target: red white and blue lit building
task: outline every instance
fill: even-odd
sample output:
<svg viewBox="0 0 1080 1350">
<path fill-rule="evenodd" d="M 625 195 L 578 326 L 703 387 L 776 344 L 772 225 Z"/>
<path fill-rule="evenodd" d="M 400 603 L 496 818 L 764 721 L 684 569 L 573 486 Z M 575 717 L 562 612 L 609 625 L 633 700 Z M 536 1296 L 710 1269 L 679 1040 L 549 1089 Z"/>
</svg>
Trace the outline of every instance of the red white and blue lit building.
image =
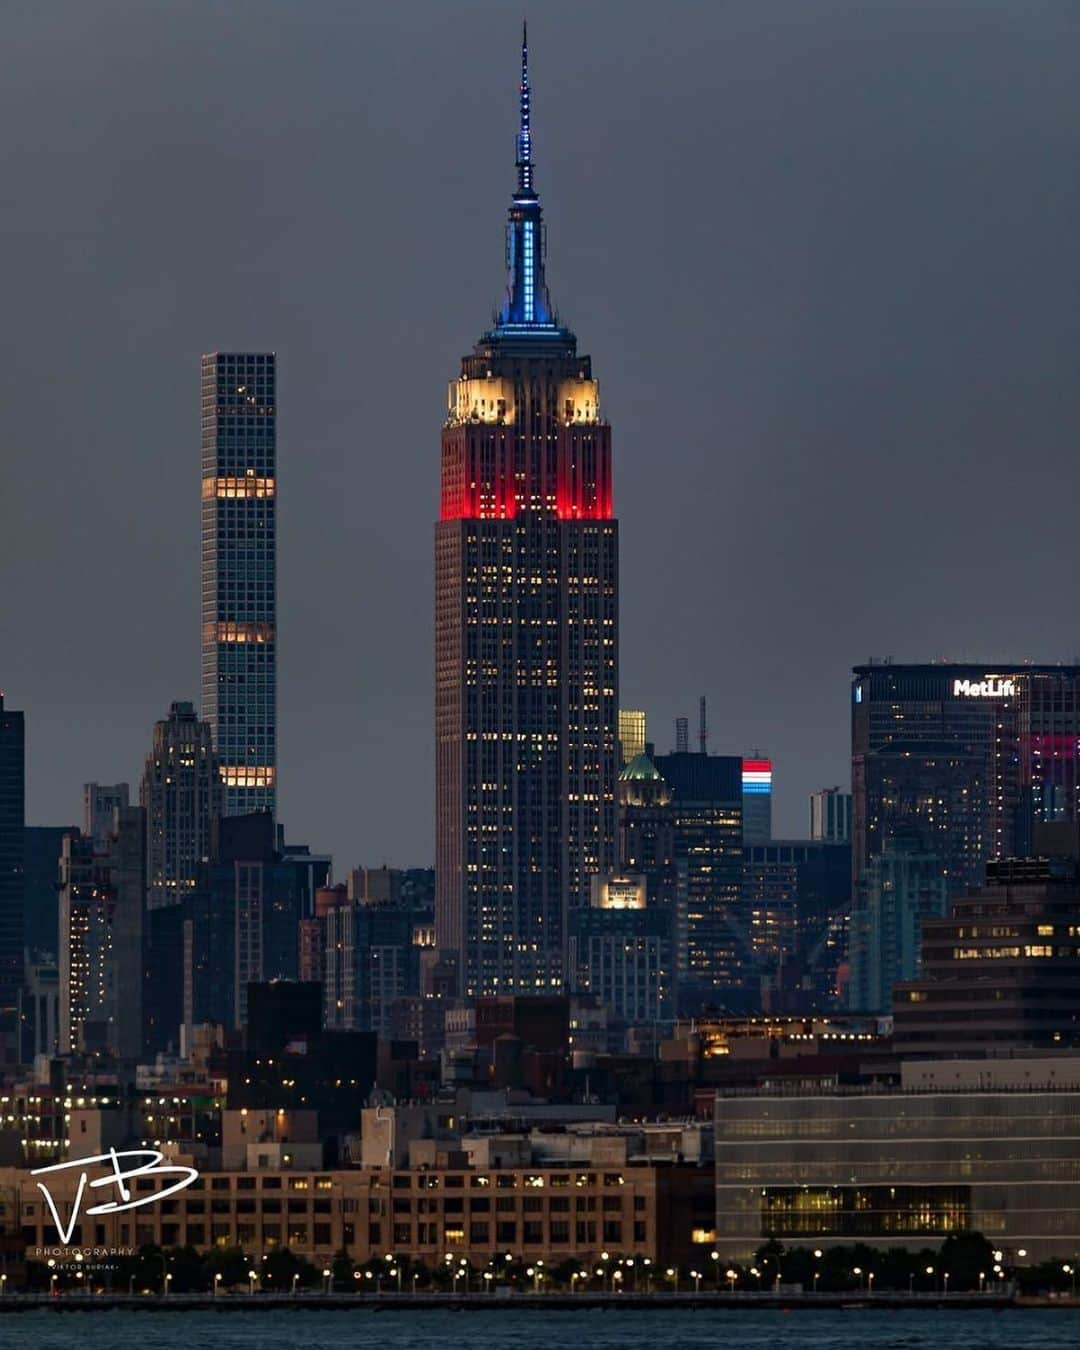
<svg viewBox="0 0 1080 1350">
<path fill-rule="evenodd" d="M 771 759 L 760 757 L 743 758 L 742 765 L 743 830 L 743 843 L 748 846 L 768 843 L 772 836 L 772 788 L 773 768 Z"/>
<path fill-rule="evenodd" d="M 523 42 L 519 132 L 516 141 L 517 187 L 511 202 L 507 235 L 508 276 L 504 303 L 450 385 L 448 412 L 442 435 L 441 509 L 436 531 L 436 920 L 439 946 L 457 955 L 461 994 L 549 993 L 563 988 L 568 914 L 589 903 L 590 876 L 615 864 L 615 788 L 619 761 L 617 731 L 617 524 L 613 516 L 610 426 L 602 417 L 591 361 L 553 309 L 545 279 L 545 233 L 534 181 L 527 48 Z"/>
</svg>

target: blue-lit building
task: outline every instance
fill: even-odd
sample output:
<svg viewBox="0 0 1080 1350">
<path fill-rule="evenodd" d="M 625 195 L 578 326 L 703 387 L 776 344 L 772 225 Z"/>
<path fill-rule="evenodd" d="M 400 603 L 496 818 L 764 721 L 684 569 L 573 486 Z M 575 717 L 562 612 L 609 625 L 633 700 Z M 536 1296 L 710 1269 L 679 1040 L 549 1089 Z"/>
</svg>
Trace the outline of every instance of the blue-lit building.
<svg viewBox="0 0 1080 1350">
<path fill-rule="evenodd" d="M 276 809 L 276 361 L 273 353 L 215 352 L 202 357 L 202 712 L 211 727 L 224 790 L 223 814 L 235 815 Z"/>
</svg>

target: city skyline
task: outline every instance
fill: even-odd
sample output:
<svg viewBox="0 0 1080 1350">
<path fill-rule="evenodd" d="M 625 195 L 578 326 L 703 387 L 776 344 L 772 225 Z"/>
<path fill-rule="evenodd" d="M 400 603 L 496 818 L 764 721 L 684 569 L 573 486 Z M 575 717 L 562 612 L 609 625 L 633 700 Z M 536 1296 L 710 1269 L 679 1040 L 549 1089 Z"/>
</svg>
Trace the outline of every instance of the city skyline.
<svg viewBox="0 0 1080 1350">
<path fill-rule="evenodd" d="M 911 76 L 925 15 L 861 15 L 841 4 L 819 12 L 815 35 L 790 10 L 787 39 L 752 17 L 680 12 L 680 76 L 652 44 L 650 16 L 627 5 L 615 27 L 594 12 L 574 22 L 584 51 L 563 52 L 559 7 L 533 16 L 532 43 L 549 71 L 538 103 L 555 266 L 586 349 L 602 353 L 606 404 L 619 428 L 619 516 L 624 520 L 622 706 L 647 708 L 659 751 L 671 748 L 670 720 L 710 694 L 711 749 L 735 754 L 759 745 L 775 762 L 777 835 L 804 835 L 807 792 L 847 778 L 848 670 L 870 655 L 1056 659 L 1044 636 L 1067 594 L 1064 549 L 1052 513 L 1021 551 L 1010 514 L 1024 483 L 1065 502 L 1075 475 L 1069 360 L 1076 322 L 1064 305 L 1077 273 L 1070 237 L 1076 190 L 1064 180 L 1080 118 L 1063 83 L 1069 24 L 988 5 L 974 33 L 947 4 L 934 13 L 941 68 L 923 69 L 919 125 L 886 79 L 865 136 L 849 118 L 873 75 Z M 419 4 L 433 41 L 419 50 L 388 15 L 372 30 L 344 14 L 281 8 L 265 26 L 294 37 L 291 73 L 325 84 L 322 104 L 301 100 L 308 150 L 320 134 L 319 110 L 346 111 L 344 57 L 361 55 L 372 84 L 355 106 L 366 115 L 356 177 L 379 208 L 373 225 L 320 153 L 303 176 L 301 138 L 286 144 L 285 179 L 310 191 L 311 211 L 285 209 L 272 153 L 288 129 L 277 112 L 263 128 L 257 66 L 204 73 L 189 130 L 171 101 L 185 67 L 165 61 L 160 92 L 137 87 L 150 113 L 109 152 L 98 144 L 91 207 L 112 223 L 94 237 L 79 209 L 62 225 L 32 164 L 62 165 L 84 134 L 65 99 L 87 96 L 93 133 L 123 110 L 103 89 L 59 88 L 11 163 L 34 216 L 57 224 L 7 241 L 31 278 L 51 260 L 67 282 L 59 337 L 53 298 L 40 295 L 25 346 L 51 358 L 27 364 L 21 344 L 9 376 L 10 437 L 3 478 L 4 692 L 27 719 L 28 822 L 43 825 L 76 818 L 82 782 L 134 780 L 160 709 L 198 695 L 196 392 L 200 351 L 277 349 L 293 410 L 282 418 L 281 467 L 296 501 L 281 517 L 281 820 L 347 865 L 430 862 L 430 663 L 430 491 L 440 386 L 460 347 L 462 318 L 498 291 L 497 254 L 516 18 L 507 12 L 442 26 Z M 148 152 L 169 137 L 182 166 L 206 150 L 222 221 L 197 243 L 199 216 L 165 221 L 170 194 Z M 379 112 L 375 63 L 393 53 L 420 64 L 466 57 L 475 69 L 437 132 L 439 95 L 415 79 Z M 18 18 L 14 91 L 48 52 L 56 79 L 71 72 L 31 15 Z M 421 207 L 433 173 L 441 211 L 452 201 L 463 221 L 437 243 L 398 215 Z M 350 257 L 358 222 L 372 266 L 350 263 L 357 296 L 322 269 L 310 216 L 329 234 L 328 260 Z M 161 599 L 161 624 L 101 623 L 110 606 L 144 586 Z M 925 555 L 890 560 L 907 512 L 925 509 Z M 147 20 L 137 18 L 100 59 L 127 76 Z M 660 89 L 628 137 L 627 66 Z M 160 18 L 180 56 L 198 60 L 198 38 L 177 14 Z M 94 340 L 129 376 L 123 401 L 87 349 Z M 705 185 L 689 165 L 707 144 L 722 170 Z M 267 246 L 245 235 L 253 200 L 270 222 Z M 1030 242 L 1021 267 L 995 269 L 1017 233 Z M 882 204 L 843 195 L 868 174 Z M 782 113 L 810 114 L 794 149 Z M 65 491 L 47 492 L 39 472 L 43 451 Z M 97 653 L 93 663 L 62 661 L 70 645 Z M 119 279 L 106 297 L 90 278 L 100 270 Z M 1007 163 L 1013 192 L 989 196 Z M 959 470 L 926 477 L 951 450 Z M 827 42 L 843 28 L 855 37 L 839 54 Z M 594 229 L 597 192 L 612 220 Z M 471 140 L 463 158 L 454 139 L 467 123 Z M 184 286 L 209 258 L 208 282 Z M 800 230 L 780 224 L 801 203 Z M 840 313 L 821 333 L 828 300 Z M 249 106 L 239 125 L 219 116 Z M 719 397 L 703 377 L 719 369 Z"/>
</svg>

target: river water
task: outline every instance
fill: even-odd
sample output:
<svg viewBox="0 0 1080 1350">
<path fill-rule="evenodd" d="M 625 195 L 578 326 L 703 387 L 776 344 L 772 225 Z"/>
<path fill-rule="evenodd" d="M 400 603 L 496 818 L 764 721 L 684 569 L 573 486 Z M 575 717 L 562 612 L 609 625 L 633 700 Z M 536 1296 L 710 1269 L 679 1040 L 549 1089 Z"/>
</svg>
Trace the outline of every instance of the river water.
<svg viewBox="0 0 1080 1350">
<path fill-rule="evenodd" d="M 341 1311 L 300 1310 L 153 1312 L 108 1311 L 96 1312 L 40 1310 L 0 1315 L 0 1347 L 22 1350 L 212 1350 L 377 1350 L 612 1350 L 761 1350 L 796 1346 L 803 1350 L 1016 1350 L 1074 1350 L 1080 1343 L 1080 1310 L 1054 1310 L 891 1311 L 876 1309 L 772 1311 L 762 1310 L 539 1311 L 527 1309 L 495 1312 L 430 1310 L 386 1312 L 359 1308 Z"/>
</svg>

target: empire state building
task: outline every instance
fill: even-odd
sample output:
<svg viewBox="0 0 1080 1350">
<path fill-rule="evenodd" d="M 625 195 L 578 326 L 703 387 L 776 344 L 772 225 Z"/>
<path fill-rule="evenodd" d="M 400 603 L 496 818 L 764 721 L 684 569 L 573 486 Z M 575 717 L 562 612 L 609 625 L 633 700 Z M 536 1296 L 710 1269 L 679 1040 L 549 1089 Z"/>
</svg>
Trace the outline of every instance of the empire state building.
<svg viewBox="0 0 1080 1350">
<path fill-rule="evenodd" d="M 435 534 L 436 917 L 439 946 L 456 955 L 462 995 L 548 993 L 562 990 L 568 913 L 588 902 L 591 874 L 614 867 L 618 661 L 617 592 L 618 534 L 613 515 L 610 428 L 602 416 L 590 360 L 552 306 L 545 279 L 545 235 L 532 158 L 527 43 L 523 40 L 516 184 L 507 225 L 507 283 L 503 304 L 451 383 L 441 451 L 441 511 Z"/>
</svg>

